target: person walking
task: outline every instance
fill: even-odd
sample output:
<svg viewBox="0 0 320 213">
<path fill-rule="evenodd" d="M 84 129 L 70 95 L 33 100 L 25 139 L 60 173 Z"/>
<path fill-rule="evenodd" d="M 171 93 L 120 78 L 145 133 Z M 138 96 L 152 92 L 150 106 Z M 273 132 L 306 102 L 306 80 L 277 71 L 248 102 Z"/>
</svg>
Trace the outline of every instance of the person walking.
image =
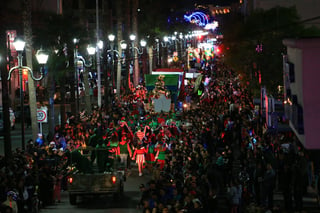
<svg viewBox="0 0 320 213">
<path fill-rule="evenodd" d="M 139 176 L 141 176 L 143 175 L 143 171 L 145 160 L 145 155 L 148 151 L 142 144 L 138 144 L 136 149 L 135 150 L 133 155 L 132 160 L 136 160 L 137 166 L 138 164 Z"/>
<path fill-rule="evenodd" d="M 132 153 L 131 149 L 130 144 L 126 135 L 127 134 L 123 134 L 121 138 L 121 140 L 119 144 L 120 156 L 120 161 L 123 165 L 124 163 L 124 168 L 127 169 L 128 167 L 128 163 L 127 165 L 128 159 L 128 154 L 130 158 L 132 157 Z"/>
</svg>

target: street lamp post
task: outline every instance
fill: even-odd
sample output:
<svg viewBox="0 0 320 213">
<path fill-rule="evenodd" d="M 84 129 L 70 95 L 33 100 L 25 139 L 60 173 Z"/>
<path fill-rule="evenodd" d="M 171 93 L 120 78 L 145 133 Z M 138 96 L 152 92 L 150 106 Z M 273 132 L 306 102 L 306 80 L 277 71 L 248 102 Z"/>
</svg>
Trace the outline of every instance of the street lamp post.
<svg viewBox="0 0 320 213">
<path fill-rule="evenodd" d="M 78 66 L 77 62 L 78 64 L 78 44 L 79 40 L 75 38 L 73 39 L 74 45 L 74 63 L 75 75 L 74 77 L 76 86 L 75 84 L 75 87 L 77 88 L 73 88 L 71 92 L 73 93 L 75 92 L 74 89 L 76 89 L 75 102 L 75 113 L 78 113 L 79 111 L 79 79 Z M 74 97 L 73 95 L 72 97 Z"/>
<path fill-rule="evenodd" d="M 132 33 L 129 37 L 129 38 L 131 42 L 132 54 L 131 53 L 132 60 L 132 64 L 133 70 L 132 68 L 133 76 L 133 83 L 135 87 L 138 83 L 139 73 L 136 71 L 139 70 L 138 63 L 136 63 L 137 55 L 137 53 L 135 53 L 134 49 L 136 36 L 133 34 Z M 130 76 L 130 73 L 129 74 Z"/>
<path fill-rule="evenodd" d="M 41 74 L 39 78 L 34 77 L 32 69 L 26 66 L 22 66 L 22 57 L 23 59 L 22 53 L 24 49 L 25 45 L 25 41 L 21 40 L 23 39 L 16 38 L 13 44 L 15 48 L 18 53 L 18 65 L 13 67 L 9 70 L 8 76 L 8 80 L 10 80 L 11 76 L 11 74 L 14 70 L 18 70 L 19 71 L 20 91 L 20 95 L 21 115 L 21 134 L 22 150 L 25 150 L 25 139 L 24 118 L 24 101 L 23 82 L 23 69 L 27 70 L 30 74 L 31 78 L 36 81 L 40 81 L 43 77 L 43 73 L 41 69 L 40 72 Z M 43 51 L 42 50 L 38 50 L 36 56 L 38 63 L 42 65 L 46 63 L 48 59 L 48 55 Z"/>
<path fill-rule="evenodd" d="M 132 53 L 133 71 L 133 80 L 134 86 L 137 86 L 139 83 L 140 72 L 139 65 L 139 60 L 138 55 L 144 54 L 143 53 L 143 49 L 146 45 L 147 44 L 145 40 L 141 40 L 140 43 L 140 45 L 142 48 L 141 52 L 135 45 L 136 36 L 133 34 L 132 33 L 129 37 L 132 43 L 132 46 L 129 48 L 132 49 Z"/>
<path fill-rule="evenodd" d="M 112 85 L 111 90 L 112 90 L 111 93 L 112 94 L 114 93 L 113 86 L 114 81 L 115 77 L 114 68 L 114 45 L 115 35 L 111 34 L 110 35 L 109 33 L 108 38 L 110 42 L 111 61 L 110 72 L 110 78 L 112 83 L 111 84 Z M 110 83 L 109 81 L 108 84 L 108 88 L 110 88 Z M 107 76 L 106 78 L 108 78 Z"/>
</svg>

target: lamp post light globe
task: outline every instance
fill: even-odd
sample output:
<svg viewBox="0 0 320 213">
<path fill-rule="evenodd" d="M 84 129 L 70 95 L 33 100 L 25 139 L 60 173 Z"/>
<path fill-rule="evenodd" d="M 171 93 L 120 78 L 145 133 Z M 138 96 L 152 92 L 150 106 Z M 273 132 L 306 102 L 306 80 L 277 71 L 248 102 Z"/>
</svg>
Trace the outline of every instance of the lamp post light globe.
<svg viewBox="0 0 320 213">
<path fill-rule="evenodd" d="M 36 56 L 38 63 L 42 65 L 46 64 L 48 60 L 48 56 L 50 56 L 43 50 L 41 49 L 37 51 Z"/>
<path fill-rule="evenodd" d="M 109 34 L 108 37 L 109 41 L 112 42 L 115 40 L 115 35 L 111 34 Z"/>
<path fill-rule="evenodd" d="M 97 42 L 97 46 L 100 50 L 104 48 L 103 47 L 104 45 L 102 40 L 99 40 L 99 42 Z"/>
<path fill-rule="evenodd" d="M 131 41 L 134 41 L 136 39 L 136 35 L 133 34 L 132 33 L 129 37 Z"/>
<path fill-rule="evenodd" d="M 96 50 L 96 48 L 94 46 L 88 45 L 87 50 L 88 54 L 91 56 L 95 54 Z"/>
<path fill-rule="evenodd" d="M 14 47 L 15 47 L 16 51 L 21 52 L 24 50 L 25 45 L 25 41 L 22 39 L 18 37 L 16 37 L 13 43 Z"/>
<path fill-rule="evenodd" d="M 127 47 L 127 43 L 123 42 L 120 43 L 121 49 L 125 50 Z"/>
<path fill-rule="evenodd" d="M 140 45 L 143 47 L 145 47 L 147 43 L 146 40 L 142 39 L 140 42 Z"/>
</svg>

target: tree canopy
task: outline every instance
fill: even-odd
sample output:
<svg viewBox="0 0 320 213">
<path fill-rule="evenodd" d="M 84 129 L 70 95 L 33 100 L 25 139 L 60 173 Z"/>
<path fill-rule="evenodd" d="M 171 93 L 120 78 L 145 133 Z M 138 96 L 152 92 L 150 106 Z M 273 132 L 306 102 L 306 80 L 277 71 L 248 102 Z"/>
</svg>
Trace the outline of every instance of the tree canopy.
<svg viewBox="0 0 320 213">
<path fill-rule="evenodd" d="M 305 37 L 319 35 L 319 30 L 312 28 L 305 28 L 301 21 L 295 8 L 290 8 L 276 7 L 269 10 L 257 10 L 248 16 L 244 17 L 238 14 L 237 16 L 229 16 L 231 17 L 223 22 L 222 29 L 224 36 L 223 42 L 225 47 L 227 47 L 225 51 L 225 58 L 226 62 L 239 72 L 244 75 L 245 79 L 249 81 L 252 87 L 258 91 L 260 89 L 258 81 L 259 79 L 259 70 L 261 74 L 261 84 L 266 86 L 269 93 L 276 95 L 277 87 L 278 85 L 282 85 L 282 55 L 286 53 L 285 47 L 282 43 L 283 39 L 286 38 Z"/>
</svg>

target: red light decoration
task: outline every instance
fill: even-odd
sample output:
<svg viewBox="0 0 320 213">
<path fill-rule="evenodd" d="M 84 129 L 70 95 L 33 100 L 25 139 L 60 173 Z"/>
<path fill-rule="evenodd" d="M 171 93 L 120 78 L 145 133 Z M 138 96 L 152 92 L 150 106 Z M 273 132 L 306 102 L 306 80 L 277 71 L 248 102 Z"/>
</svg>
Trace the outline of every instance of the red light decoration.
<svg viewBox="0 0 320 213">
<path fill-rule="evenodd" d="M 113 184 L 115 184 L 117 180 L 116 176 L 112 176 L 111 180 Z"/>
<path fill-rule="evenodd" d="M 73 181 L 73 178 L 71 177 L 69 177 L 68 180 L 71 185 Z"/>
</svg>

